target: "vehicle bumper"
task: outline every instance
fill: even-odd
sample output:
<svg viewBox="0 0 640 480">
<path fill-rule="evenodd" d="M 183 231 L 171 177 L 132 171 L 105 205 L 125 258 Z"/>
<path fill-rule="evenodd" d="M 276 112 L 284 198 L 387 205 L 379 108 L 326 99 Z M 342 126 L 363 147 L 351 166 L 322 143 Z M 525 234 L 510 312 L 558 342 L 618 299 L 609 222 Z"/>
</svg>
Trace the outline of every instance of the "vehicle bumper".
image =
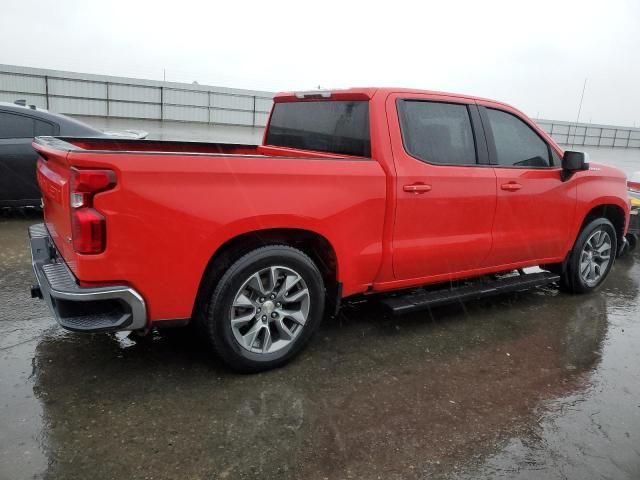
<svg viewBox="0 0 640 480">
<path fill-rule="evenodd" d="M 640 234 L 640 206 L 635 206 L 637 207 L 632 207 L 631 212 L 628 233 L 636 235 Z"/>
<path fill-rule="evenodd" d="M 631 196 L 631 204 L 630 219 L 627 233 L 625 237 L 625 241 L 623 253 L 627 253 L 636 249 L 640 235 L 640 199 L 636 196 Z"/>
<path fill-rule="evenodd" d="M 83 332 L 101 332 L 123 330 L 138 330 L 146 328 L 148 322 L 145 303 L 141 295 L 134 289 L 125 285 L 118 285 L 99 287 L 81 287 L 57 250 L 44 224 L 37 224 L 29 227 L 33 271 L 40 287 L 32 288 L 32 296 L 38 296 L 44 299 L 60 325 L 69 330 Z"/>
</svg>

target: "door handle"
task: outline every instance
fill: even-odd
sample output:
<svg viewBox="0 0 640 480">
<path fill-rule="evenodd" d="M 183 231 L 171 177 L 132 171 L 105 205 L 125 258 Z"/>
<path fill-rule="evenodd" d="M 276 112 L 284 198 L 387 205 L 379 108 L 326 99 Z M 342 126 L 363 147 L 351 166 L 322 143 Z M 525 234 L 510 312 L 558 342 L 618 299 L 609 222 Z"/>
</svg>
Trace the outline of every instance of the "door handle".
<svg viewBox="0 0 640 480">
<path fill-rule="evenodd" d="M 502 190 L 514 192 L 521 189 L 522 185 L 516 182 L 511 182 L 503 184 L 502 183 L 501 188 Z"/>
<path fill-rule="evenodd" d="M 416 183 L 414 184 L 404 185 L 402 189 L 406 192 L 412 193 L 419 194 L 425 193 L 431 191 L 432 187 L 431 185 L 424 184 L 420 183 Z"/>
</svg>

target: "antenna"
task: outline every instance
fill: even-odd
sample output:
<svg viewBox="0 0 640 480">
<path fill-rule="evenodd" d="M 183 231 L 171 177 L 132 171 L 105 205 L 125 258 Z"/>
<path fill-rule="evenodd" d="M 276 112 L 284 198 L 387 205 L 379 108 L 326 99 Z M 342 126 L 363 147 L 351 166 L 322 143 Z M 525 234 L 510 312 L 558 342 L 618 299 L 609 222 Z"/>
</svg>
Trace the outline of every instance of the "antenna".
<svg viewBox="0 0 640 480">
<path fill-rule="evenodd" d="M 586 90 L 587 78 L 585 78 L 584 82 L 578 110 L 576 121 L 574 127 L 574 132 L 572 146 L 573 147 L 575 143 L 576 134 L 577 130 L 577 125 L 579 121 L 580 116 L 584 97 L 585 91 Z"/>
</svg>

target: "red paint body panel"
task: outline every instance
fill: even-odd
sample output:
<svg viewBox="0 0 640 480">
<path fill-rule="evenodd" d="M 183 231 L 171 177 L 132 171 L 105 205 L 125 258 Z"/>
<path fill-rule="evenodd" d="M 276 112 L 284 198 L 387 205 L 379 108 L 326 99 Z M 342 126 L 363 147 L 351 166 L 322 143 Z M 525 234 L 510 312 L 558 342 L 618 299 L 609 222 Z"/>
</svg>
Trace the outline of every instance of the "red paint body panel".
<svg viewBox="0 0 640 480">
<path fill-rule="evenodd" d="M 539 169 L 495 168 L 497 183 L 497 205 L 493 230 L 493 246 L 487 262 L 492 265 L 548 258 L 561 258 L 566 254 L 566 243 L 576 210 L 576 182 L 564 182 L 560 180 L 561 169 Z M 502 190 L 501 185 L 517 185 L 521 187 L 516 191 Z"/>
<path fill-rule="evenodd" d="M 396 211 L 392 245 L 395 278 L 399 280 L 453 273 L 487 266 L 485 262 L 492 246 L 492 227 L 496 206 L 496 180 L 493 168 L 440 165 L 430 164 L 412 157 L 404 150 L 396 108 L 396 99 L 403 98 L 403 94 L 392 94 L 387 99 L 387 116 L 396 171 Z M 411 95 L 411 98 L 454 103 L 464 103 L 464 99 L 437 94 Z M 431 189 L 422 194 L 404 191 L 404 186 L 427 184 Z"/>
<path fill-rule="evenodd" d="M 190 317 L 200 280 L 211 256 L 224 242 L 243 233 L 272 228 L 293 228 L 310 230 L 324 236 L 333 247 L 340 260 L 338 267 L 343 278 L 345 295 L 364 290 L 376 275 L 379 265 L 385 204 L 385 176 L 379 164 L 370 160 L 304 160 L 289 158 L 236 157 L 199 155 L 188 156 L 161 154 L 111 154 L 71 151 L 68 161 L 76 167 L 107 168 L 117 172 L 117 188 L 96 195 L 93 206 L 107 218 L 107 248 L 103 254 L 85 255 L 70 253 L 70 242 L 58 235 L 55 240 L 76 276 L 84 282 L 124 281 L 140 292 L 147 302 L 151 320 Z M 47 198 L 45 205 L 46 224 L 67 225 L 69 221 L 51 213 L 60 210 Z M 41 170 L 53 163 L 51 159 L 40 163 Z"/>
<path fill-rule="evenodd" d="M 76 259 L 76 254 L 72 247 L 71 236 L 71 223 L 69 191 L 69 185 L 71 172 L 66 159 L 68 152 L 55 150 L 38 144 L 36 148 L 39 152 L 41 157 L 37 163 L 37 178 L 43 199 L 44 218 L 49 232 L 59 251 L 70 267 L 75 273 Z M 47 162 L 43 158 L 48 158 Z"/>
<path fill-rule="evenodd" d="M 70 149 L 34 143 L 43 158 L 38 163 L 38 179 L 45 198 L 45 221 L 60 251 L 81 284 L 127 283 L 139 291 L 146 301 L 150 321 L 190 317 L 205 267 L 219 247 L 240 234 L 274 228 L 303 229 L 322 235 L 332 246 L 337 258 L 337 274 L 345 296 L 370 291 L 383 291 L 564 260 L 585 217 L 592 208 L 605 204 L 620 206 L 629 217 L 624 174 L 609 167 L 594 166 L 562 183 L 559 169 L 502 168 L 494 165 L 462 166 L 431 165 L 411 157 L 403 148 L 396 107 L 397 98 L 428 99 L 490 106 L 512 112 L 533 127 L 560 156 L 563 152 L 550 138 L 520 112 L 501 103 L 460 95 L 397 89 L 354 89 L 332 93 L 332 99 L 369 100 L 372 159 L 366 159 L 278 147 L 126 141 L 119 145 L 97 140 L 76 140 Z M 72 251 L 69 197 L 69 169 L 74 167 L 113 169 L 118 180 L 114 189 L 96 194 L 93 205 L 106 219 L 106 251 L 96 255 L 83 255 Z M 292 94 L 277 95 L 275 102 L 307 101 Z M 429 185 L 418 194 L 403 187 L 416 184 Z M 519 183 L 518 189 L 501 189 L 501 184 Z"/>
<path fill-rule="evenodd" d="M 616 168 L 609 166 L 595 163 L 591 163 L 589 171 L 581 172 L 576 174 L 574 180 L 576 184 L 577 194 L 577 211 L 576 215 L 577 219 L 583 219 L 587 212 L 600 205 L 614 205 L 624 210 L 626 215 L 625 228 L 626 234 L 629 224 L 630 210 L 628 193 L 625 186 L 626 178 L 625 174 Z M 575 238 L 579 230 L 580 224 L 573 222 L 571 228 L 569 239 Z"/>
</svg>

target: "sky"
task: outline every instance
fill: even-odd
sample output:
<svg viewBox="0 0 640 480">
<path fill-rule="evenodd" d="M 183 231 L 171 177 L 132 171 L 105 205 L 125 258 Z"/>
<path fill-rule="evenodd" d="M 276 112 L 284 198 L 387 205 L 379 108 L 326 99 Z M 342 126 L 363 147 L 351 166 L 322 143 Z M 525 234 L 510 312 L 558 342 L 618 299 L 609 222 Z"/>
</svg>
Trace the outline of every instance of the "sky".
<svg viewBox="0 0 640 480">
<path fill-rule="evenodd" d="M 478 95 L 510 103 L 534 118 L 576 121 L 585 78 L 586 86 L 579 121 L 640 127 L 640 0 L 579 1 L 539 0 L 535 2 L 478 0 L 474 1 L 315 1 L 180 1 L 2 0 L 0 20 L 0 63 L 90 73 L 176 81 L 261 90 L 278 91 L 365 86 L 398 86 Z"/>
</svg>

